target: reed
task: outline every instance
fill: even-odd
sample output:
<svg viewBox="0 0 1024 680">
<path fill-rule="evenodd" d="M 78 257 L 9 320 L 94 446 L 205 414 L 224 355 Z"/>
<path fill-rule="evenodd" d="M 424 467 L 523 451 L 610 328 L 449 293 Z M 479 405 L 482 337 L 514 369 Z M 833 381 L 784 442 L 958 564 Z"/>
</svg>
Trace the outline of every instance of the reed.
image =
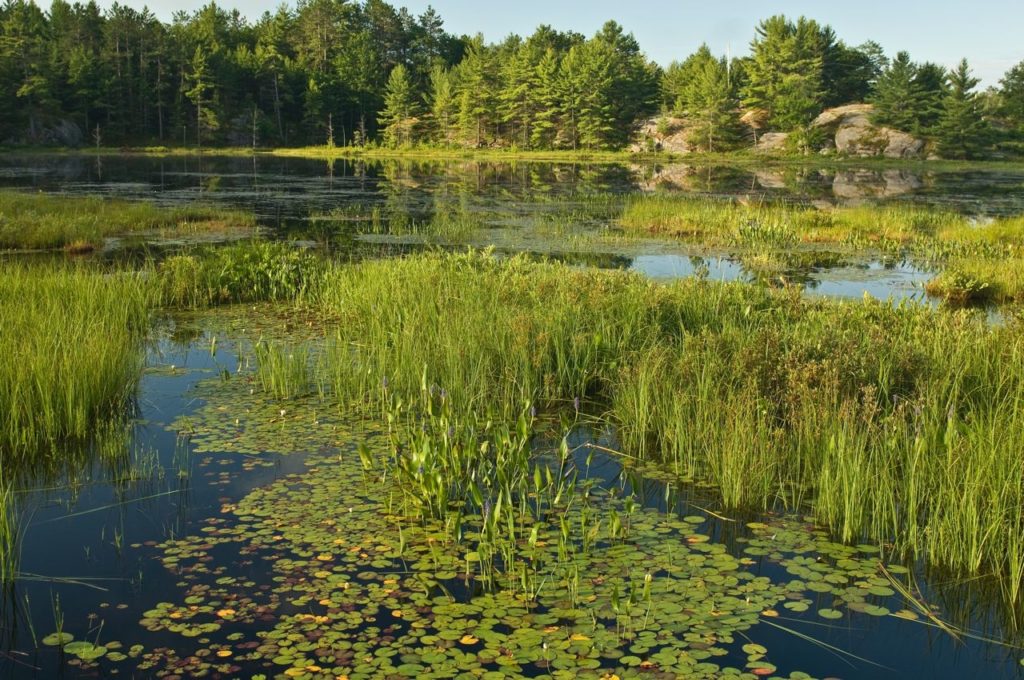
<svg viewBox="0 0 1024 680">
<path fill-rule="evenodd" d="M 8 463 L 64 441 L 86 439 L 99 419 L 126 406 L 139 376 L 144 361 L 143 340 L 147 331 L 152 301 L 147 281 L 139 274 L 121 272 L 112 273 L 73 267 L 36 267 L 24 265 L 6 265 L 0 269 L 0 410 L 5 416 L 0 423 L 0 446 Z"/>
</svg>

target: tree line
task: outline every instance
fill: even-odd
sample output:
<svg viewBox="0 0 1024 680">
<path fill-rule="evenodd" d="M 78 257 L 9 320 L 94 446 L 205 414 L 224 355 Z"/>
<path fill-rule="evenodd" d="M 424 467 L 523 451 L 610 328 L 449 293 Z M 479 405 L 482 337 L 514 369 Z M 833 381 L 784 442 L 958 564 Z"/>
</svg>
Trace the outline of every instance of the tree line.
<svg viewBox="0 0 1024 680">
<path fill-rule="evenodd" d="M 418 16 L 380 0 L 303 0 L 252 20 L 212 3 L 193 13 L 179 12 L 164 23 L 147 10 L 54 0 L 47 11 L 27 0 L 3 0 L 0 17 L 0 143 L 61 143 L 291 146 L 364 144 L 515 147 L 525 149 L 621 149 L 629 144 L 638 121 L 662 115 L 683 118 L 693 147 L 715 151 L 741 148 L 764 131 L 787 131 L 796 146 L 809 149 L 817 143 L 811 122 L 824 109 L 850 103 L 872 102 L 875 122 L 928 138 L 944 156 L 961 157 L 1024 149 L 1024 61 L 1009 71 L 997 87 L 981 92 L 966 60 L 950 71 L 934 63 L 915 63 L 905 51 L 889 57 L 877 43 L 849 46 L 830 27 L 806 18 L 770 17 L 757 25 L 748 55 L 719 56 L 703 45 L 689 57 L 663 68 L 646 57 L 634 37 L 612 20 L 592 37 L 541 26 L 532 35 L 488 43 L 480 36 L 452 36 L 432 8 Z"/>
</svg>

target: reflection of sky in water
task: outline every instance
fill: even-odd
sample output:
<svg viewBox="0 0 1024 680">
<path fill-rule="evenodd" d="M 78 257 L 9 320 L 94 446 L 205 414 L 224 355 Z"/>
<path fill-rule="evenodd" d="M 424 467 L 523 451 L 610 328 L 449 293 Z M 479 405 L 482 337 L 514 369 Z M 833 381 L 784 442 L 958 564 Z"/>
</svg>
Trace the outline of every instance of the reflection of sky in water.
<svg viewBox="0 0 1024 680">
<path fill-rule="evenodd" d="M 879 300 L 925 299 L 923 287 L 932 275 L 906 264 L 887 266 L 875 260 L 861 266 L 843 266 L 810 272 L 804 286 L 809 294 L 821 296 L 845 298 L 861 298 L 866 294 Z M 698 273 L 701 265 L 689 257 L 677 255 L 645 255 L 633 258 L 630 269 L 658 279 L 667 280 L 692 276 Z M 714 281 L 750 280 L 751 276 L 738 261 L 722 257 L 710 257 L 702 260 L 708 279 Z"/>
</svg>

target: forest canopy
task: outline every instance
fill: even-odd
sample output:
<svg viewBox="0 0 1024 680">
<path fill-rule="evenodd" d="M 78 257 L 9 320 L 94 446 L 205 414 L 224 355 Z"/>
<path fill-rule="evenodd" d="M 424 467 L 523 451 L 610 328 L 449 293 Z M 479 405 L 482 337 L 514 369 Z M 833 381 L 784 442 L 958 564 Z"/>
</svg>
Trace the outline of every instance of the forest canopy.
<svg viewBox="0 0 1024 680">
<path fill-rule="evenodd" d="M 496 43 L 446 32 L 441 16 L 431 8 L 418 16 L 380 0 L 303 0 L 253 20 L 212 3 L 193 13 L 179 12 L 165 23 L 148 10 L 56 0 L 46 9 L 26 0 L 4 0 L 0 16 L 0 144 L 115 145 L 143 144 L 261 146 L 346 145 L 510 147 L 525 149 L 620 149 L 628 146 L 639 122 L 659 117 L 686 119 L 694 147 L 715 151 L 746 147 L 759 131 L 773 130 L 807 137 L 810 123 L 825 109 L 851 103 L 872 103 L 873 122 L 924 137 L 950 157 L 968 157 L 1024 147 L 1024 61 L 1009 71 L 998 87 L 981 92 L 966 60 L 950 71 L 934 63 L 916 63 L 906 51 L 889 56 L 877 42 L 848 46 L 833 28 L 808 18 L 769 17 L 755 27 L 748 54 L 727 59 L 704 46 L 663 68 L 649 59 L 633 36 L 612 20 L 592 37 L 541 26 L 529 37 L 511 35 Z"/>
</svg>

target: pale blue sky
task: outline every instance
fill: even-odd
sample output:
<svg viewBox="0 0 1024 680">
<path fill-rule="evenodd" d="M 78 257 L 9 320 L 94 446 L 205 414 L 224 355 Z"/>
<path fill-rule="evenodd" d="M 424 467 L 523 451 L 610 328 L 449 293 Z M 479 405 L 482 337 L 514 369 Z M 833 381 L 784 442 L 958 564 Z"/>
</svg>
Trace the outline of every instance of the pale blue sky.
<svg viewBox="0 0 1024 680">
<path fill-rule="evenodd" d="M 1008 68 L 1024 59 L 1024 0 L 846 0 L 797 0 L 773 3 L 751 0 L 501 0 L 497 2 L 473 0 L 392 0 L 392 5 L 404 5 L 417 15 L 432 4 L 445 20 L 446 29 L 457 34 L 482 32 L 489 41 L 496 41 L 511 33 L 528 34 L 541 22 L 591 35 L 608 19 L 614 19 L 635 35 L 648 56 L 663 65 L 686 56 L 705 40 L 717 52 L 745 53 L 757 21 L 772 14 L 804 15 L 832 25 L 844 41 L 853 45 L 875 38 L 890 53 L 906 48 L 915 60 L 930 60 L 949 66 L 966 56 L 985 85 L 994 85 Z M 205 0 L 148 0 L 149 7 L 164 20 L 176 9 L 193 10 L 205 4 Z M 280 0 L 219 0 L 223 7 L 235 6 L 251 17 L 278 6 Z M 141 6 L 140 0 L 121 0 L 126 5 Z"/>
</svg>

